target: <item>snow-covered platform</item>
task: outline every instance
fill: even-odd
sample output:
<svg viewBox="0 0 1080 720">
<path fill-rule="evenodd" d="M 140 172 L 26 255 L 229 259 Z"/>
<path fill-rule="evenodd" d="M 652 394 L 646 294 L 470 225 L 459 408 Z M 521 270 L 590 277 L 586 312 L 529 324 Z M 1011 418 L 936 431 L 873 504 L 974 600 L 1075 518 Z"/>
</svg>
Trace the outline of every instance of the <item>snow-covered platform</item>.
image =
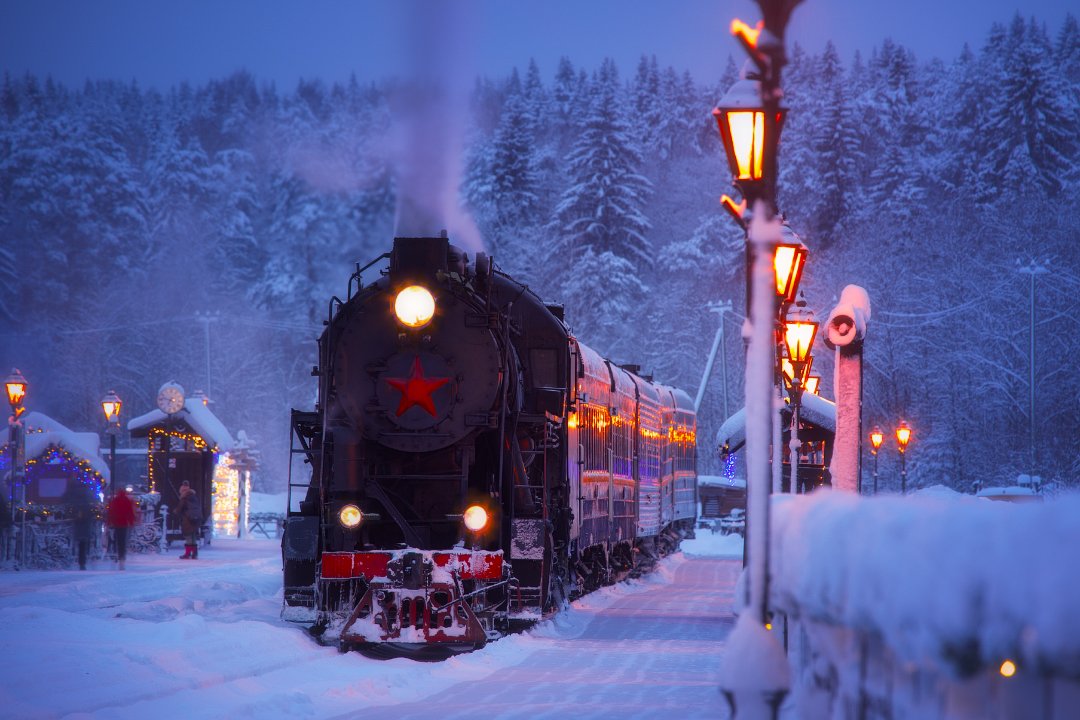
<svg viewBox="0 0 1080 720">
<path fill-rule="evenodd" d="M 218 539 L 194 561 L 179 561 L 175 554 L 129 557 L 127 571 L 119 572 L 109 563 L 98 563 L 86 571 L 21 572 L 0 574 L 0 624 L 4 626 L 5 677 L 0 696 L 4 716 L 28 719 L 70 716 L 140 720 L 150 717 L 216 718 L 347 717 L 534 718 L 538 717 L 711 718 L 724 715 L 714 676 L 732 620 L 733 591 L 740 568 L 741 538 L 702 535 L 647 578 L 600 590 L 528 633 L 506 637 L 476 652 L 441 663 L 375 660 L 321 646 L 278 617 L 281 601 L 280 547 L 276 541 Z"/>
</svg>

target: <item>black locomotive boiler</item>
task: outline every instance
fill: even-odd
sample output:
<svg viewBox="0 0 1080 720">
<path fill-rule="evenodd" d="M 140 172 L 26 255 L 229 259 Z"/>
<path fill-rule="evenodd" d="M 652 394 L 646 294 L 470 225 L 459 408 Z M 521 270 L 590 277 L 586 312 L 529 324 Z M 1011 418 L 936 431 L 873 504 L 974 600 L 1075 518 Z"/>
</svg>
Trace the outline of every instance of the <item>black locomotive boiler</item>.
<svg viewBox="0 0 1080 720">
<path fill-rule="evenodd" d="M 392 251 L 367 266 L 390 260 L 378 280 L 365 286 L 357 269 L 345 300 L 334 299 L 319 343 L 318 396 L 315 411 L 292 411 L 293 438 L 311 468 L 311 481 L 290 478 L 290 505 L 282 544 L 285 588 L 283 617 L 308 624 L 325 644 L 397 652 L 462 651 L 539 619 L 561 607 L 565 600 L 616 580 L 669 551 L 693 528 L 697 508 L 695 414 L 688 394 L 641 377 L 633 367 L 615 366 L 572 336 L 558 306 L 547 305 L 522 284 L 494 268 L 490 258 L 479 252 L 473 263 L 444 237 L 395 239 Z"/>
</svg>

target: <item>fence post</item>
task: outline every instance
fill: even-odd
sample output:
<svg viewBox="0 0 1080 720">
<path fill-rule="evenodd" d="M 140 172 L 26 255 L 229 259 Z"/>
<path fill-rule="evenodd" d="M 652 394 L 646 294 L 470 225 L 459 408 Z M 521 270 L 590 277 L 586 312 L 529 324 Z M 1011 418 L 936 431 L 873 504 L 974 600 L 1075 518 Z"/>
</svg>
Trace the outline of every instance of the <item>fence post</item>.
<svg viewBox="0 0 1080 720">
<path fill-rule="evenodd" d="M 159 511 L 161 515 L 161 537 L 159 543 L 159 549 L 161 553 L 165 553 L 167 549 L 167 524 L 168 506 L 165 504 L 161 504 Z"/>
</svg>

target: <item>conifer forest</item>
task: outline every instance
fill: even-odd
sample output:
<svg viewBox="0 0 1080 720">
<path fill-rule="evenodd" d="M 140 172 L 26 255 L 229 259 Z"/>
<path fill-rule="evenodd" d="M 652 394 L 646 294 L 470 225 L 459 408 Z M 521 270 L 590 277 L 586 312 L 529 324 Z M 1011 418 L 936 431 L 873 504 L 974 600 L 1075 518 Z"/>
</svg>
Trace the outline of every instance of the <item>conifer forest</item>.
<svg viewBox="0 0 1080 720">
<path fill-rule="evenodd" d="M 100 396 L 113 389 L 124 398 L 127 419 L 152 409 L 158 387 L 169 379 L 206 392 L 229 430 L 244 429 L 263 451 L 257 490 L 284 490 L 291 407 L 314 407 L 316 344 L 332 296 L 344 297 L 350 273 L 384 252 L 400 225 L 401 176 L 387 147 L 395 126 L 395 78 L 329 85 L 315 77 L 283 89 L 242 71 L 198 86 L 144 88 L 117 77 L 68 88 L 47 77 L 4 74 L 0 91 L 0 368 L 19 367 L 33 385 L 27 404 L 78 430 L 101 430 Z M 783 78 L 788 112 L 781 141 L 780 208 L 810 250 L 802 286 L 809 306 L 823 321 L 848 283 L 867 288 L 873 309 L 865 346 L 864 421 L 892 429 L 903 418 L 915 429 L 907 457 L 908 487 L 943 484 L 968 492 L 974 482 L 1004 486 L 1032 470 L 1046 482 L 1075 487 L 1080 470 L 1080 28 L 1072 15 L 1058 28 L 1021 16 L 988 29 L 981 47 L 958 47 L 952 59 L 924 59 L 888 40 L 868 55 L 842 59 L 830 43 L 819 55 L 795 48 Z M 472 254 L 480 249 L 547 301 L 562 303 L 576 336 L 605 355 L 696 394 L 721 317 L 727 332 L 698 415 L 699 472 L 720 474 L 714 438 L 723 419 L 743 406 L 744 240 L 717 198 L 732 193 L 712 109 L 739 73 L 734 61 L 719 59 L 715 77 L 696 77 L 644 55 L 636 68 L 584 67 L 564 56 L 552 77 L 532 63 L 507 77 L 476 77 L 461 124 L 456 203 L 474 222 L 479 240 L 450 237 Z M 813 366 L 832 398 L 832 358 L 819 337 Z M 883 488 L 899 488 L 895 445 L 879 459 Z M 721 315 L 709 307 L 727 300 L 733 307 Z"/>
</svg>

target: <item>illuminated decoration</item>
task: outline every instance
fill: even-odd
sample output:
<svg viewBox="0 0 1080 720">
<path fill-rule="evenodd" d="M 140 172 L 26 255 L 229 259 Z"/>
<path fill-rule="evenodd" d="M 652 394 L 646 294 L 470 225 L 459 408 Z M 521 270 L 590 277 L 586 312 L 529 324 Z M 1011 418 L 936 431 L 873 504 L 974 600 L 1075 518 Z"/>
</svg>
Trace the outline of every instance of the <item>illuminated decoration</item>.
<svg viewBox="0 0 1080 720">
<path fill-rule="evenodd" d="M 733 217 L 739 225 L 745 229 L 747 224 L 745 217 L 745 213 L 747 208 L 747 202 L 744 198 L 740 203 L 736 203 L 732 198 L 725 194 L 721 196 L 721 204 Z"/>
<path fill-rule="evenodd" d="M 241 507 L 240 502 L 240 473 L 229 457 L 225 454 L 215 467 L 213 479 L 213 519 L 215 536 L 236 537 L 238 532 Z"/>
<path fill-rule="evenodd" d="M 576 429 L 578 426 L 577 412 L 572 411 L 568 413 L 567 420 L 567 427 L 570 429 Z"/>
<path fill-rule="evenodd" d="M 473 532 L 478 532 L 484 529 L 488 522 L 488 513 L 481 505 L 472 505 L 466 509 L 463 515 L 463 521 L 467 529 Z"/>
<path fill-rule="evenodd" d="M 806 390 L 812 394 L 819 395 L 820 385 L 820 376 L 808 376 L 805 383 Z"/>
<path fill-rule="evenodd" d="M 410 378 L 388 378 L 387 382 L 390 387 L 401 392 L 402 396 L 396 411 L 398 418 L 413 406 L 419 406 L 433 417 L 437 417 L 433 396 L 434 392 L 448 383 L 450 378 L 426 378 L 423 373 L 423 367 L 419 356 L 416 356 Z"/>
<path fill-rule="evenodd" d="M 639 429 L 641 435 L 646 438 L 651 439 L 659 439 L 664 437 L 662 433 L 642 426 Z"/>
<path fill-rule="evenodd" d="M 1017 670 L 1016 664 L 1011 659 L 1006 659 L 1001 663 L 999 670 L 1000 675 L 1006 678 L 1010 678 L 1014 676 Z"/>
<path fill-rule="evenodd" d="M 795 301 L 808 250 L 795 233 L 785 224 L 782 229 L 783 242 L 777 245 L 774 256 L 774 271 L 777 296 L 781 298 L 783 302 L 790 303 Z"/>
<path fill-rule="evenodd" d="M 122 405 L 122 401 L 114 391 L 109 391 L 105 397 L 101 400 L 102 409 L 106 419 L 107 423 L 114 423 L 118 422 Z"/>
<path fill-rule="evenodd" d="M 900 452 L 904 453 L 911 437 L 911 428 L 907 425 L 905 421 L 901 421 L 896 430 L 896 436 Z"/>
<path fill-rule="evenodd" d="M 363 513 L 356 505 L 350 504 L 341 508 L 338 514 L 339 521 L 344 528 L 353 529 L 359 526 L 363 519 Z"/>
<path fill-rule="evenodd" d="M 732 20 L 730 31 L 743 45 L 752 48 L 756 48 L 759 35 L 764 26 L 764 21 L 759 21 L 756 26 L 751 27 L 737 18 Z"/>
<path fill-rule="evenodd" d="M 737 457 L 736 453 L 729 453 L 724 460 L 724 466 L 722 474 L 729 482 L 734 480 L 736 475 L 737 461 Z"/>
<path fill-rule="evenodd" d="M 216 452 L 217 448 L 216 444 L 213 448 L 208 448 L 206 441 L 201 436 L 191 433 L 186 433 L 178 431 L 168 431 L 160 427 L 152 427 L 148 434 L 148 452 L 153 453 L 155 449 L 155 440 L 166 436 L 179 439 L 187 443 L 192 443 L 194 450 L 206 450 L 211 449 Z M 148 480 L 150 492 L 156 492 L 155 467 L 155 463 L 148 463 Z"/>
<path fill-rule="evenodd" d="M 395 313 L 400 322 L 411 328 L 419 328 L 431 321 L 435 311 L 435 302 L 431 293 L 425 287 L 414 285 L 405 288 L 398 293 L 395 300 Z"/>
<path fill-rule="evenodd" d="M 748 199 L 756 195 L 761 186 L 765 169 L 769 164 L 765 156 L 765 152 L 775 152 L 776 142 L 767 142 L 765 135 L 765 114 L 760 97 L 758 80 L 740 79 L 730 89 L 713 110 L 733 178 Z M 776 117 L 776 129 L 778 133 L 781 129 L 786 109 L 781 107 Z"/>
<path fill-rule="evenodd" d="M 74 456 L 61 446 L 50 445 L 43 454 L 26 462 L 25 478 L 23 484 L 28 485 L 39 480 L 46 468 L 55 469 L 58 465 L 65 476 L 72 477 L 90 488 L 96 494 L 101 494 L 105 479 L 85 460 Z"/>
<path fill-rule="evenodd" d="M 877 451 L 882 445 L 884 438 L 884 434 L 880 427 L 875 425 L 870 432 L 870 439 L 872 446 L 872 453 L 876 455 Z"/>
<path fill-rule="evenodd" d="M 24 412 L 23 403 L 27 390 L 27 381 L 17 368 L 13 368 L 10 374 L 5 381 L 5 386 L 8 402 L 12 409 L 13 414 L 16 419 Z"/>
<path fill-rule="evenodd" d="M 696 443 L 696 433 L 693 429 L 684 427 L 673 427 L 669 429 L 668 436 L 669 442 L 682 443 Z"/>
</svg>

